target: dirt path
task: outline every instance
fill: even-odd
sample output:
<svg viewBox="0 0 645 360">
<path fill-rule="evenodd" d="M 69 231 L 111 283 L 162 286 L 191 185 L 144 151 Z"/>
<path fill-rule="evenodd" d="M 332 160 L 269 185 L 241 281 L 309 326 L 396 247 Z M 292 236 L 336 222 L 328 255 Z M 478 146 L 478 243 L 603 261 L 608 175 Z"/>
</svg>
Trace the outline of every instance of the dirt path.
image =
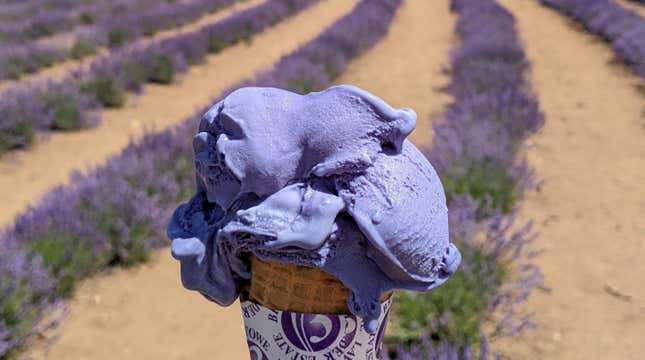
<svg viewBox="0 0 645 360">
<path fill-rule="evenodd" d="M 194 31 L 207 24 L 216 22 L 226 18 L 235 12 L 255 6 L 267 0 L 248 0 L 243 2 L 238 2 L 230 6 L 213 13 L 208 14 L 195 21 L 176 28 L 160 31 L 152 37 L 144 37 L 136 41 L 135 44 L 139 45 L 167 38 L 172 37 L 178 34 Z M 57 79 L 67 75 L 69 71 L 76 69 L 78 66 L 87 65 L 97 58 L 105 55 L 109 53 L 107 49 L 101 48 L 97 54 L 79 61 L 70 59 L 41 70 L 33 74 L 26 76 L 19 80 L 8 80 L 0 81 L 0 92 L 14 85 L 19 82 L 24 83 L 40 81 L 46 79 Z M 59 37 L 69 37 L 69 35 L 64 34 L 60 34 Z M 133 43 L 127 46 L 135 46 Z"/>
<path fill-rule="evenodd" d="M 54 334 L 61 336 L 46 355 L 42 348 L 33 348 L 28 355 L 38 359 L 187 359 L 201 357 L 208 353 L 208 359 L 243 359 L 248 358 L 238 304 L 224 309 L 209 303 L 196 294 L 181 289 L 178 272 L 178 264 L 169 256 L 167 248 L 154 253 L 153 259 L 144 266 L 128 270 L 118 269 L 109 274 L 103 274 L 83 283 L 70 305 L 71 315 Z M 338 82 L 356 84 L 373 91 L 396 106 L 411 106 L 418 110 L 420 131 L 415 132 L 415 142 L 427 142 L 427 127 L 429 115 L 440 111 L 447 97 L 435 95 L 435 89 L 446 84 L 448 80 L 439 70 L 447 60 L 447 52 L 452 40 L 453 16 L 449 14 L 447 2 L 408 1 L 397 13 L 388 36 L 371 51 L 350 64 L 348 71 Z M 338 12 L 348 8 L 348 0 L 338 0 L 326 6 Z M 306 16 L 318 22 L 323 21 L 321 10 L 316 15 L 312 9 Z M 427 21 L 427 13 L 437 14 L 437 21 Z M 290 41 L 295 34 L 281 34 L 283 41 Z M 393 57 L 393 53 L 407 55 Z M 252 46 L 261 42 L 258 38 Z M 307 30 L 299 27 L 300 33 Z"/>
<path fill-rule="evenodd" d="M 450 99 L 445 93 L 440 93 L 439 89 L 447 85 L 450 77 L 442 73 L 442 68 L 448 65 L 448 51 L 456 39 L 453 34 L 455 18 L 449 10 L 448 1 L 409 1 L 400 9 L 396 19 L 400 22 L 395 23 L 388 35 L 368 53 L 351 63 L 346 72 L 337 80 L 338 84 L 349 83 L 362 87 L 381 97 L 395 107 L 412 107 L 418 114 L 417 126 L 410 139 L 417 144 L 426 144 L 430 141 L 432 132 L 429 118 L 433 115 L 440 113 Z M 404 26 L 399 23 L 404 21 L 415 25 Z"/>
<path fill-rule="evenodd" d="M 118 269 L 96 276 L 82 284 L 71 302 L 69 317 L 63 320 L 62 325 L 48 336 L 59 336 L 48 351 L 43 343 L 34 347 L 25 354 L 26 358 L 35 359 L 69 360 L 156 359 L 247 359 L 248 354 L 238 302 L 225 308 L 214 305 L 195 293 L 187 291 L 180 286 L 178 264 L 169 254 L 168 250 L 155 252 L 149 263 L 132 269 Z"/>
<path fill-rule="evenodd" d="M 507 349 L 518 359 L 641 359 L 645 353 L 645 285 L 643 281 L 645 245 L 645 102 L 634 86 L 643 81 L 624 66 L 611 64 L 614 56 L 609 46 L 590 35 L 572 27 L 566 18 L 534 1 L 518 0 L 497 0 L 516 15 L 520 33 L 533 66 L 533 80 L 547 120 L 544 130 L 532 139 L 534 147 L 529 153 L 529 160 L 536 168 L 537 174 L 547 182 L 539 192 L 530 195 L 521 206 L 525 216 L 535 218 L 540 235 L 537 245 L 546 250 L 536 261 L 545 273 L 548 291 L 536 293 L 528 302 L 528 309 L 536 314 L 539 329 L 525 333 L 524 339 L 497 344 L 498 348 Z"/>
<path fill-rule="evenodd" d="M 160 129 L 174 124 L 200 107 L 204 106 L 222 91 L 246 77 L 252 76 L 256 70 L 268 67 L 283 55 L 295 49 L 298 45 L 311 39 L 324 27 L 351 9 L 356 1 L 332 0 L 322 3 L 279 24 L 270 30 L 255 37 L 250 45 L 241 44 L 232 47 L 220 54 L 208 57 L 203 65 L 193 67 L 172 86 L 147 85 L 144 95 L 132 99 L 124 109 L 104 110 L 102 124 L 96 129 L 66 133 L 53 133 L 47 141 L 40 142 L 26 151 L 15 152 L 0 158 L 0 214 L 0 227 L 7 224 L 19 212 L 32 203 L 53 186 L 67 181 L 70 171 L 74 169 L 83 170 L 100 163 L 123 148 L 132 136 L 140 136 L 146 127 Z"/>
<path fill-rule="evenodd" d="M 611 0 L 618 4 L 628 9 L 630 9 L 642 16 L 645 17 L 645 5 L 636 3 L 632 1 L 624 0 Z"/>
</svg>

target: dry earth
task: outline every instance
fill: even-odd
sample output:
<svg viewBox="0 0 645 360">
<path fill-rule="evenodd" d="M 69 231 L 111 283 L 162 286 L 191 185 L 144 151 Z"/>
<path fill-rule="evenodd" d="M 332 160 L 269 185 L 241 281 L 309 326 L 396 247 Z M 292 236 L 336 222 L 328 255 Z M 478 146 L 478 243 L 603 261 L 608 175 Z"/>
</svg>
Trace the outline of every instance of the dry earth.
<svg viewBox="0 0 645 360">
<path fill-rule="evenodd" d="M 56 331 L 48 335 L 59 337 L 48 351 L 42 346 L 35 347 L 27 354 L 36 359 L 188 359 L 208 354 L 211 359 L 243 359 L 248 357 L 244 340 L 243 327 L 237 303 L 228 308 L 221 308 L 204 300 L 200 296 L 182 289 L 179 282 L 178 265 L 169 255 L 166 248 L 154 253 L 152 260 L 143 266 L 128 270 L 118 269 L 85 281 L 79 289 L 70 304 L 71 314 Z M 437 94 L 436 89 L 446 85 L 448 78 L 440 72 L 447 60 L 447 50 L 451 44 L 454 18 L 449 12 L 446 2 L 409 1 L 398 11 L 388 36 L 373 49 L 352 63 L 338 82 L 356 84 L 371 90 L 396 106 L 412 106 L 419 113 L 419 130 L 413 135 L 417 144 L 427 141 L 429 133 L 428 116 L 439 112 L 447 100 L 447 96 Z M 293 21 L 283 27 L 270 30 L 266 36 L 294 42 L 295 31 L 302 33 L 329 22 L 330 14 L 339 14 L 348 10 L 350 3 L 346 0 L 335 0 L 303 13 L 301 22 Z M 258 38 L 251 45 L 266 47 L 267 43 Z M 215 73 L 201 75 L 207 79 L 215 79 Z M 427 13 L 437 14 L 428 22 Z M 195 86 L 190 94 L 199 92 Z M 226 67 L 231 71 L 237 64 Z M 150 91 L 145 97 L 154 96 Z"/>
<path fill-rule="evenodd" d="M 160 31 L 152 37 L 144 37 L 135 42 L 136 45 L 132 44 L 127 46 L 139 46 L 151 42 L 171 37 L 181 33 L 192 32 L 207 24 L 217 22 L 228 17 L 235 12 L 243 10 L 257 5 L 267 0 L 248 0 L 243 2 L 238 2 L 232 5 L 201 17 L 195 21 L 176 28 Z M 108 50 L 103 48 L 95 55 L 87 57 L 79 61 L 70 59 L 41 70 L 33 74 L 28 75 L 19 80 L 6 80 L 0 81 L 0 92 L 18 83 L 22 84 L 50 79 L 56 79 L 61 78 L 68 74 L 70 70 L 76 69 L 80 66 L 85 66 L 89 64 L 98 57 L 108 54 Z M 69 33 L 55 35 L 48 41 L 57 42 L 71 42 Z"/>
<path fill-rule="evenodd" d="M 45 342 L 36 345 L 25 354 L 26 359 L 86 360 L 139 359 L 174 359 L 178 360 L 203 358 L 206 353 L 209 359 L 244 359 L 248 357 L 243 325 L 238 302 L 227 308 L 214 305 L 196 293 L 187 291 L 180 286 L 178 264 L 170 255 L 168 250 L 156 251 L 149 263 L 130 269 L 116 269 L 96 276 L 81 285 L 69 305 L 70 313 L 59 328 L 47 335 L 50 345 Z"/>
<path fill-rule="evenodd" d="M 570 21 L 554 11 L 539 5 L 537 1 L 517 0 L 498 0 L 516 15 L 521 37 L 533 66 L 533 81 L 547 119 L 544 129 L 532 139 L 532 147 L 528 155 L 538 174 L 545 182 L 540 191 L 530 195 L 522 205 L 524 217 L 536 219 L 540 234 L 537 245 L 546 251 L 536 260 L 545 274 L 547 291 L 539 292 L 530 299 L 527 308 L 535 314 L 540 328 L 528 332 L 521 338 L 497 344 L 498 348 L 507 349 L 516 359 L 642 359 L 645 353 L 645 261 L 645 186 L 645 103 L 642 90 L 643 81 L 624 66 L 616 63 L 610 46 L 572 26 Z"/>
</svg>

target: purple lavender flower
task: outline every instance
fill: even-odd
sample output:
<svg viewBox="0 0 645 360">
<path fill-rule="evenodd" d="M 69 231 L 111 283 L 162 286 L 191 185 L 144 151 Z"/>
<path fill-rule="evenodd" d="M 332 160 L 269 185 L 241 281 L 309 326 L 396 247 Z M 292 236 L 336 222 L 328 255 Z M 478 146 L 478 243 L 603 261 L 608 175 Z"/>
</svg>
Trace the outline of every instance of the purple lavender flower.
<svg viewBox="0 0 645 360">
<path fill-rule="evenodd" d="M 634 68 L 637 73 L 645 79 L 645 21 L 641 21 L 639 25 L 626 32 L 612 44 L 614 50 L 618 57 L 622 59 Z"/>
<path fill-rule="evenodd" d="M 0 248 L 2 248 L 2 261 L 0 261 L 0 315 L 0 358 L 4 358 L 13 349 L 21 346 L 34 334 L 33 330 L 40 318 L 42 311 L 48 304 L 54 287 L 54 283 L 43 267 L 42 261 L 37 255 L 31 254 L 20 244 L 16 240 L 11 233 L 3 232 L 0 236 Z"/>
<path fill-rule="evenodd" d="M 51 10 L 35 14 L 30 20 L 25 31 L 27 37 L 32 39 L 51 35 L 58 32 L 68 29 L 71 25 L 69 20 L 70 16 L 70 12 L 63 10 Z"/>
<path fill-rule="evenodd" d="M 33 98 L 25 88 L 14 88 L 2 94 L 0 98 L 0 154 L 13 149 L 25 147 L 31 144 L 34 139 L 36 130 L 42 125 L 39 124 L 40 118 L 34 118 L 30 116 L 42 112 L 44 105 L 37 99 Z"/>
<path fill-rule="evenodd" d="M 31 85 L 13 88 L 5 91 L 0 99 L 0 153 L 17 148 L 27 147 L 33 140 L 36 131 L 53 129 L 70 130 L 94 126 L 98 123 L 99 119 L 94 111 L 97 107 L 97 103 L 92 99 L 79 91 L 78 87 L 68 79 L 60 82 L 50 82 L 39 85 Z"/>
<path fill-rule="evenodd" d="M 616 55 L 634 69 L 641 77 L 645 77 L 645 41 L 643 36 L 645 32 L 645 20 L 635 12 L 624 8 L 620 5 L 610 0 L 541 0 L 542 3 L 578 20 L 591 32 L 603 38 L 611 43 Z"/>
<path fill-rule="evenodd" d="M 43 103 L 43 111 L 40 115 L 42 126 L 46 129 L 69 130 L 74 130 L 93 127 L 99 124 L 100 118 L 95 110 L 100 106 L 95 100 L 86 94 L 82 93 L 76 84 L 68 79 L 60 82 L 50 82 L 46 84 L 44 88 L 40 89 L 40 99 Z M 28 120 L 33 121 L 36 119 L 29 119 Z"/>
<path fill-rule="evenodd" d="M 0 49 L 0 79 L 4 79 L 9 78 L 14 79 L 18 79 L 24 76 L 35 72 L 42 68 L 50 66 L 57 62 L 62 61 L 65 56 L 65 51 L 61 49 L 52 46 L 34 43 L 24 45 L 3 45 Z"/>
</svg>

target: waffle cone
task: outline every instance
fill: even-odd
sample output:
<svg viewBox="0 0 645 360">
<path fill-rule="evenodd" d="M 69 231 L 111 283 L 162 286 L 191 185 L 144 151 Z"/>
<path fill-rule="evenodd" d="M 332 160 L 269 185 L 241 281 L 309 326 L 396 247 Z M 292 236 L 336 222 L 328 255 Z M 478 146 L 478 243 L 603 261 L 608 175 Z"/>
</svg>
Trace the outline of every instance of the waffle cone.
<svg viewBox="0 0 645 360">
<path fill-rule="evenodd" d="M 265 261 L 251 256 L 251 282 L 249 290 L 250 300 L 269 308 L 277 310 L 306 313 L 329 314 L 350 314 L 347 305 L 347 301 L 350 291 L 345 285 L 336 278 L 319 269 L 272 261 Z"/>
<path fill-rule="evenodd" d="M 251 283 L 248 289 L 249 299 L 268 308 L 283 311 L 322 314 L 350 314 L 347 304 L 347 301 L 350 291 L 342 282 L 333 276 L 319 269 L 280 262 L 261 260 L 251 255 Z M 388 291 L 381 296 L 380 301 L 384 302 L 392 295 L 392 291 Z"/>
</svg>

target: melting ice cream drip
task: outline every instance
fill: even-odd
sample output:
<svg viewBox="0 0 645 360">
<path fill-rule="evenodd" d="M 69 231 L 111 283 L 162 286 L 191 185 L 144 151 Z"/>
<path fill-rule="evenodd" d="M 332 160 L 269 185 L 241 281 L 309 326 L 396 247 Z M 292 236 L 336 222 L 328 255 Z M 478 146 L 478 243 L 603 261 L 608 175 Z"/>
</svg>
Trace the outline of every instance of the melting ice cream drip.
<svg viewBox="0 0 645 360">
<path fill-rule="evenodd" d="M 194 196 L 216 204 L 225 213 L 217 223 L 203 226 L 197 212 L 176 211 L 168 231 L 173 241 L 173 253 L 182 263 L 182 280 L 187 288 L 199 291 L 220 304 L 229 304 L 237 297 L 240 280 L 250 276 L 244 254 L 250 252 L 262 258 L 321 268 L 340 279 L 352 292 L 348 300 L 349 310 L 364 318 L 368 330 L 373 331 L 380 312 L 379 297 L 383 292 L 393 289 L 429 290 L 443 283 L 456 269 L 460 260 L 459 251 L 448 241 L 447 212 L 442 186 L 433 168 L 414 146 L 404 138 L 415 128 L 416 116 L 411 109 L 394 109 L 375 96 L 353 86 L 339 86 L 304 96 L 273 88 L 245 88 L 237 90 L 211 108 L 203 117 L 194 144 L 198 193 Z"/>
</svg>

